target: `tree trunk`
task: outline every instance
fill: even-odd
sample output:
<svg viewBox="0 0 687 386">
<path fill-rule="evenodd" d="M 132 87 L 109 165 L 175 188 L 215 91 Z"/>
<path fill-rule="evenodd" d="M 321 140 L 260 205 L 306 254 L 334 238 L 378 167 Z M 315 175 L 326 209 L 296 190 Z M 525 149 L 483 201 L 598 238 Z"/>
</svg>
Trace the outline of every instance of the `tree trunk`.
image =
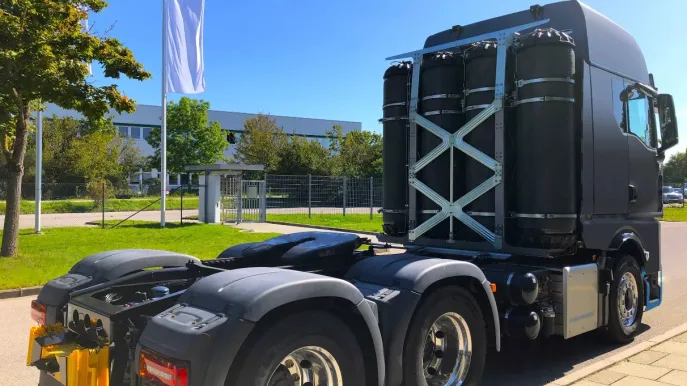
<svg viewBox="0 0 687 386">
<path fill-rule="evenodd" d="M 18 246 L 19 218 L 20 214 L 21 190 L 23 171 L 17 172 L 11 172 L 7 179 L 7 192 L 6 209 L 3 232 L 2 247 L 0 251 L 0 255 L 4 257 L 13 256 L 17 256 Z"/>
<path fill-rule="evenodd" d="M 24 171 L 24 157 L 26 152 L 28 128 L 28 124 L 30 116 L 29 103 L 24 101 L 20 107 L 21 114 L 17 118 L 15 129 L 15 135 L 13 148 L 7 164 L 8 171 L 7 186 L 7 195 L 5 217 L 3 232 L 2 245 L 0 249 L 0 256 L 5 257 L 16 256 L 18 249 L 18 239 L 21 193 L 21 188 Z"/>
</svg>

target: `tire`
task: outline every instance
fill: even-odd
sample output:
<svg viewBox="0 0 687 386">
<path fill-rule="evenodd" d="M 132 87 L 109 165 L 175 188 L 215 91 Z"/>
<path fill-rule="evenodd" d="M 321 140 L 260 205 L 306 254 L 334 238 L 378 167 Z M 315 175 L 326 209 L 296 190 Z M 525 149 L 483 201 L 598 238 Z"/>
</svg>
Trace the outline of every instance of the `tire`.
<svg viewBox="0 0 687 386">
<path fill-rule="evenodd" d="M 451 286 L 439 289 L 431 294 L 425 299 L 412 318 L 407 337 L 403 355 L 404 386 L 427 386 L 428 382 L 425 376 L 425 364 L 432 358 L 441 358 L 438 374 L 429 367 L 430 376 L 435 378 L 451 376 L 451 369 L 456 362 L 455 351 L 460 345 L 451 336 L 456 336 L 451 332 L 442 332 L 442 336 L 436 335 L 442 343 L 438 344 L 447 350 L 426 350 L 426 342 L 433 326 L 448 314 L 453 316 L 452 322 L 459 321 L 459 325 L 466 327 L 469 333 L 471 343 L 472 355 L 467 363 L 466 374 L 462 386 L 480 385 L 486 358 L 487 343 L 485 323 L 479 306 L 473 296 L 462 287 Z M 443 380 L 432 384 L 450 385 Z M 450 348 L 453 341 L 454 349 Z M 436 355 L 441 351 L 441 356 Z"/>
<path fill-rule="evenodd" d="M 607 337 L 611 342 L 623 344 L 633 341 L 638 332 L 638 328 L 641 324 L 643 315 L 644 301 L 644 291 L 640 268 L 635 259 L 631 256 L 626 255 L 621 257 L 616 261 L 613 276 L 614 279 L 611 285 L 609 304 L 609 321 L 606 333 Z M 627 312 L 625 322 L 621 316 L 621 312 L 632 308 L 631 303 L 634 303 L 634 310 L 633 317 L 627 318 Z M 635 301 L 631 292 L 632 288 L 625 287 L 629 284 L 634 286 L 637 296 Z"/>
<path fill-rule="evenodd" d="M 241 359 L 233 365 L 225 382 L 225 386 L 239 385 L 244 386 L 291 386 L 295 384 L 287 368 L 281 364 L 289 355 L 302 348 L 314 346 L 326 350 L 325 357 L 328 352 L 335 360 L 340 370 L 341 383 L 332 382 L 333 385 L 362 386 L 374 384 L 366 382 L 367 375 L 363 353 L 355 335 L 348 325 L 332 314 L 321 311 L 305 311 L 287 316 L 274 323 L 266 323 L 258 327 L 244 344 L 237 357 Z"/>
</svg>

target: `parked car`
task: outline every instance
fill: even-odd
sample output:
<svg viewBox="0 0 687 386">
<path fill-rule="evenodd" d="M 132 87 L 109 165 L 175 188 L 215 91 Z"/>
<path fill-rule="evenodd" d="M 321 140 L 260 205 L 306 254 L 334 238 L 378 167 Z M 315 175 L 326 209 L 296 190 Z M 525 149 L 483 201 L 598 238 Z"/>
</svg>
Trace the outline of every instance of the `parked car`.
<svg viewBox="0 0 687 386">
<path fill-rule="evenodd" d="M 663 204 L 671 204 L 675 203 L 682 204 L 684 203 L 684 193 L 681 189 L 667 186 L 663 186 Z"/>
</svg>

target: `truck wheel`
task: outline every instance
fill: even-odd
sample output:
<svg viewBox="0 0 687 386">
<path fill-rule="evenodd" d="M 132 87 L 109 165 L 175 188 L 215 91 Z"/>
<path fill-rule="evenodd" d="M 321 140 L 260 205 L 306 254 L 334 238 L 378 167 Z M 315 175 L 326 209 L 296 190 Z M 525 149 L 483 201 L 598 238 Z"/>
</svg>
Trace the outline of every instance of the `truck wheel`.
<svg viewBox="0 0 687 386">
<path fill-rule="evenodd" d="M 642 320 L 644 303 L 643 288 L 640 269 L 635 259 L 630 256 L 622 256 L 616 263 L 613 275 L 614 279 L 611 285 L 609 307 L 609 322 L 607 330 L 607 335 L 610 340 L 615 343 L 627 343 L 632 341 L 638 332 L 638 328 Z"/>
<path fill-rule="evenodd" d="M 411 322 L 404 351 L 404 385 L 409 386 L 425 386 L 440 385 L 444 386 L 461 385 L 480 385 L 486 357 L 486 329 L 479 306 L 472 295 L 466 290 L 460 287 L 445 287 L 429 295 L 417 311 Z"/>
<path fill-rule="evenodd" d="M 237 357 L 242 359 L 233 366 L 225 382 L 225 386 L 241 385 L 268 386 L 299 386 L 328 385 L 335 386 L 350 385 L 366 386 L 366 371 L 363 354 L 355 335 L 347 325 L 334 315 L 320 311 L 309 311 L 288 316 L 276 323 L 259 327 L 252 336 L 256 338 L 246 341 Z"/>
</svg>

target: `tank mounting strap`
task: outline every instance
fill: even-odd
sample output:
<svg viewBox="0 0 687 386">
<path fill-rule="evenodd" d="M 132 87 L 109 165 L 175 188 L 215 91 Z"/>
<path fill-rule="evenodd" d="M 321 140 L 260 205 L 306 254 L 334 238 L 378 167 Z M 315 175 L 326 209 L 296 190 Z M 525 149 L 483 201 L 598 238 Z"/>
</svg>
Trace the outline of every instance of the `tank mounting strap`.
<svg viewBox="0 0 687 386">
<path fill-rule="evenodd" d="M 406 106 L 407 104 L 408 103 L 404 101 L 404 102 L 389 103 L 382 106 L 382 108 L 397 106 Z"/>
<path fill-rule="evenodd" d="M 543 219 L 573 219 L 577 218 L 577 214 L 537 214 L 521 213 L 517 213 L 511 212 L 508 217 L 515 218 L 520 218 Z"/>
<path fill-rule="evenodd" d="M 422 115 L 427 116 L 439 115 L 448 114 L 461 114 L 464 112 L 460 110 L 432 110 L 434 111 L 429 111 L 422 114 Z"/>
<path fill-rule="evenodd" d="M 536 78 L 525 80 L 520 80 L 516 81 L 517 87 L 522 87 L 529 84 L 548 82 L 562 82 L 574 84 L 575 80 L 571 78 L 549 77 L 551 78 Z"/>
<path fill-rule="evenodd" d="M 382 209 L 378 211 L 381 213 L 400 214 L 406 214 L 408 210 L 404 209 Z"/>
<path fill-rule="evenodd" d="M 400 117 L 389 117 L 380 119 L 380 122 L 392 121 L 397 120 L 408 120 L 408 117 L 406 116 L 402 116 Z"/>
<path fill-rule="evenodd" d="M 477 105 L 467 106 L 465 107 L 465 111 L 469 111 L 474 110 L 490 108 L 491 104 L 479 104 L 481 105 Z"/>
<path fill-rule="evenodd" d="M 543 97 L 539 97 L 529 98 L 518 100 L 513 102 L 512 106 L 516 106 L 522 104 L 528 103 L 543 102 L 567 102 L 574 103 L 575 99 L 573 98 L 561 97 L 545 96 Z"/>
<path fill-rule="evenodd" d="M 489 91 L 495 91 L 495 87 L 481 87 L 479 88 L 469 89 L 465 90 L 465 94 L 466 96 L 474 93 Z"/>
<path fill-rule="evenodd" d="M 471 216 L 484 217 L 494 217 L 496 213 L 492 212 L 483 212 L 467 211 L 466 213 Z"/>
<path fill-rule="evenodd" d="M 458 99 L 462 98 L 462 96 L 458 94 L 436 94 L 432 95 L 429 95 L 422 98 L 423 101 L 427 100 L 438 99 Z"/>
</svg>

